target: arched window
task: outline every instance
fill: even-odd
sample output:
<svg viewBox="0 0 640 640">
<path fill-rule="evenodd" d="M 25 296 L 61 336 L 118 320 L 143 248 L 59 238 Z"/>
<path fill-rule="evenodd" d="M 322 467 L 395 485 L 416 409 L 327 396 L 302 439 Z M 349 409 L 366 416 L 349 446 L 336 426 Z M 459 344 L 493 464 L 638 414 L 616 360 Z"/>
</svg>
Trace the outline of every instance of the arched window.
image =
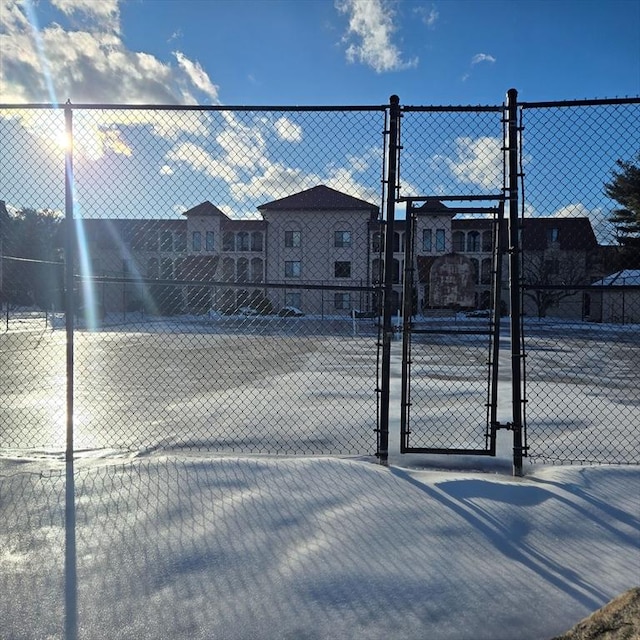
<svg viewBox="0 0 640 640">
<path fill-rule="evenodd" d="M 476 259 L 471 258 L 471 262 L 473 270 L 473 280 L 474 284 L 478 284 L 479 282 L 479 261 Z"/>
<path fill-rule="evenodd" d="M 223 280 L 234 282 L 235 265 L 235 261 L 231 258 L 224 258 L 223 263 L 222 276 Z"/>
<path fill-rule="evenodd" d="M 452 234 L 453 250 L 455 252 L 464 252 L 465 248 L 465 234 L 461 231 L 457 231 Z"/>
<path fill-rule="evenodd" d="M 393 283 L 396 284 L 400 283 L 400 276 L 401 272 L 400 261 L 396 259 L 394 259 L 392 264 L 393 272 Z"/>
<path fill-rule="evenodd" d="M 393 251 L 397 253 L 403 251 L 403 247 L 401 243 L 401 234 L 398 232 L 394 232 L 393 249 Z"/>
<path fill-rule="evenodd" d="M 379 252 L 384 250 L 384 237 L 383 233 L 379 232 L 374 232 L 371 237 L 372 238 L 371 242 L 372 242 L 371 248 L 373 252 Z"/>
<path fill-rule="evenodd" d="M 377 258 L 372 261 L 372 284 L 379 284 L 382 282 L 383 278 L 384 264 L 384 260 Z"/>
<path fill-rule="evenodd" d="M 481 284 L 491 284 L 492 266 L 492 262 L 490 258 L 486 258 L 482 260 L 481 267 Z"/>
<path fill-rule="evenodd" d="M 236 251 L 250 251 L 250 237 L 248 232 L 238 232 L 236 235 Z"/>
<path fill-rule="evenodd" d="M 484 231 L 482 234 L 482 252 L 491 252 L 493 243 L 493 235 L 491 231 Z"/>
<path fill-rule="evenodd" d="M 466 248 L 468 252 L 479 252 L 480 248 L 480 233 L 477 231 L 470 231 L 467 235 Z"/>
<path fill-rule="evenodd" d="M 263 233 L 259 231 L 254 231 L 251 235 L 251 251 L 263 251 Z"/>
<path fill-rule="evenodd" d="M 262 282 L 264 277 L 263 264 L 263 260 L 260 258 L 253 258 L 251 261 L 251 282 Z"/>
<path fill-rule="evenodd" d="M 240 258 L 237 262 L 237 266 L 236 271 L 237 275 L 236 278 L 236 282 L 243 283 L 249 281 L 249 263 L 248 259 L 244 258 Z"/>
<path fill-rule="evenodd" d="M 223 234 L 223 251 L 234 251 L 234 233 L 226 230 Z"/>
</svg>

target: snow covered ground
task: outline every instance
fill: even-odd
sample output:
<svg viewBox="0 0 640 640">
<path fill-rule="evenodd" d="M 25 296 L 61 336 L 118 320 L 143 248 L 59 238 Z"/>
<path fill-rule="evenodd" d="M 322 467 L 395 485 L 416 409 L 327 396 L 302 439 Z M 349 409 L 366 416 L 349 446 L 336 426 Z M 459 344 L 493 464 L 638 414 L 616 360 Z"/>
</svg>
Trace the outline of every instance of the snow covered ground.
<svg viewBox="0 0 640 640">
<path fill-rule="evenodd" d="M 640 583 L 640 466 L 561 467 L 526 465 L 524 478 L 511 477 L 510 433 L 498 432 L 498 457 L 399 455 L 399 405 L 396 401 L 391 423 L 389 468 L 364 457 L 285 457 L 204 455 L 158 448 L 126 452 L 94 448 L 78 454 L 72 465 L 66 465 L 61 450 L 0 449 L 0 639 L 139 639 L 302 640 L 338 639 L 549 640 L 621 592 Z M 394 360 L 391 395 L 399 394 L 398 363 Z M 499 410 L 508 419 L 510 393 L 502 393 Z"/>
<path fill-rule="evenodd" d="M 395 455 L 388 469 L 365 459 L 167 456 L 95 452 L 76 459 L 74 469 L 66 468 L 60 455 L 0 457 L 0 589 L 0 638 L 13 640 L 39 638 L 93 638 L 366 639 L 542 640 L 564 631 L 616 595 L 640 582 L 640 467 L 528 467 L 525 478 L 511 478 L 506 463 L 482 474 L 450 461 L 458 470 L 417 468 L 419 456 L 402 463 Z"/>
</svg>

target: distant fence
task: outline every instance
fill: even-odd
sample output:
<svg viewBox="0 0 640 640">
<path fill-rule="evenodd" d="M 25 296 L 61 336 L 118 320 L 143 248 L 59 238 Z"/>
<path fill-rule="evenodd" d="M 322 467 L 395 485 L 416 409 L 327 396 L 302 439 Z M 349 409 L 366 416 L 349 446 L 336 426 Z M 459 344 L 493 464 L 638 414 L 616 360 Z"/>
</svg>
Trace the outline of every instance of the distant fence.
<svg viewBox="0 0 640 640">
<path fill-rule="evenodd" d="M 403 309 L 424 319 L 486 312 L 496 302 L 491 290 L 494 244 L 505 236 L 501 283 L 504 318 L 517 316 L 521 335 L 509 348 L 521 396 L 511 395 L 511 414 L 499 418 L 506 429 L 520 413 L 524 429 L 523 454 L 533 461 L 570 463 L 640 463 L 636 418 L 638 409 L 639 285 L 633 278 L 640 264 L 637 250 L 623 250 L 610 219 L 618 205 L 604 191 L 621 161 L 632 162 L 640 150 L 640 99 L 518 104 L 518 232 L 508 228 L 509 201 L 503 220 L 473 211 L 473 197 L 506 194 L 505 107 L 401 107 L 400 151 L 389 153 L 390 105 L 343 107 L 139 107 L 116 105 L 0 105 L 0 152 L 12 161 L 0 163 L 0 210 L 2 317 L 0 340 L 0 448 L 153 448 L 284 454 L 379 454 L 381 428 L 390 429 L 384 395 L 392 413 L 399 410 L 388 379 L 392 373 L 381 345 L 395 333 Z M 447 216 L 438 208 L 416 238 L 414 303 L 403 305 L 405 219 L 399 196 L 428 196 L 434 200 L 453 193 L 470 212 Z M 454 253 L 468 274 L 451 284 L 432 278 L 434 260 Z M 516 251 L 521 269 L 513 283 L 507 257 Z M 392 306 L 394 326 L 383 324 L 386 303 Z M 389 186 L 390 166 L 397 161 L 397 183 Z M 387 225 L 392 207 L 396 220 Z"/>
</svg>

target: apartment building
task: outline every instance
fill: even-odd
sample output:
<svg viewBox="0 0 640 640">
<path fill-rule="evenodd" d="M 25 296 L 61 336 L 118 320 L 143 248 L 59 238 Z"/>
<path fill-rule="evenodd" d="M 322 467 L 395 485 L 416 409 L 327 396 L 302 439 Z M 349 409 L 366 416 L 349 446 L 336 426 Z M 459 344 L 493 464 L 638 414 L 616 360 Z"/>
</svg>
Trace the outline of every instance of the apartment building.
<svg viewBox="0 0 640 640">
<path fill-rule="evenodd" d="M 380 283 L 383 274 L 385 230 L 377 205 L 321 185 L 256 207 L 259 219 L 234 219 L 208 200 L 184 212 L 180 220 L 104 219 L 83 221 L 80 248 L 88 257 L 79 263 L 91 266 L 91 275 L 115 278 L 119 282 L 101 292 L 105 310 L 133 309 L 148 305 L 149 291 L 173 286 L 174 308 L 199 313 L 213 309 L 228 314 L 246 306 L 268 312 L 294 306 L 308 315 L 329 316 L 351 314 L 352 310 L 375 311 L 380 301 L 369 287 Z M 460 218 L 434 197 L 417 209 L 412 231 L 414 251 L 414 312 L 428 315 L 439 310 L 480 309 L 490 307 L 496 224 L 489 218 Z M 597 243 L 588 218 L 531 218 L 523 220 L 524 280 L 532 285 L 562 283 L 587 284 L 603 274 L 597 273 Z M 407 222 L 401 219 L 394 224 L 392 273 L 395 308 L 400 308 L 406 255 Z M 526 312 L 584 317 L 583 294 L 575 293 L 570 303 L 549 296 L 544 300 L 526 299 Z M 500 280 L 507 281 L 506 263 Z"/>
</svg>

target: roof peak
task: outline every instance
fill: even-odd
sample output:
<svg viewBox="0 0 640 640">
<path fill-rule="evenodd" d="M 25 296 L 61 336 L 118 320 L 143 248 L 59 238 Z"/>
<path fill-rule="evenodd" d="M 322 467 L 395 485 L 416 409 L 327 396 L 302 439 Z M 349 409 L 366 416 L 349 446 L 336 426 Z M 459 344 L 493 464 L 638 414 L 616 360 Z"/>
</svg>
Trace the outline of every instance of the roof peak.
<svg viewBox="0 0 640 640">
<path fill-rule="evenodd" d="M 182 215 L 187 216 L 195 215 L 202 216 L 221 216 L 228 220 L 230 218 L 223 211 L 211 203 L 211 202 L 207 200 L 183 212 Z"/>
<path fill-rule="evenodd" d="M 258 206 L 258 211 L 268 210 L 272 211 L 287 210 L 330 210 L 334 209 L 351 210 L 379 211 L 379 207 L 372 203 L 358 198 L 324 185 L 318 185 L 313 187 L 267 203 Z"/>
</svg>

